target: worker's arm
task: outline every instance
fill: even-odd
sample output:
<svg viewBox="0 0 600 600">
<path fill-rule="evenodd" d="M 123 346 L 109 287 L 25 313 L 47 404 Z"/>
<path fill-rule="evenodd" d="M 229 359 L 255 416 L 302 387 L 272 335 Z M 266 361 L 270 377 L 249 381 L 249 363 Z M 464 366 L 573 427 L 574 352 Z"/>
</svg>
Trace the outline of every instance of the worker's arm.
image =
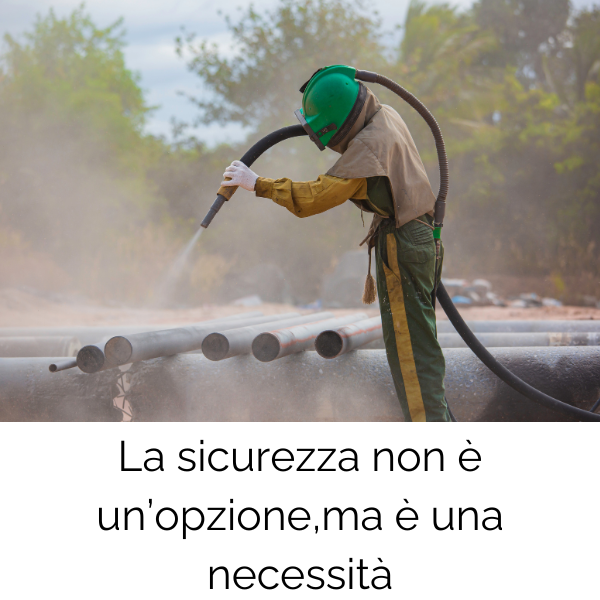
<svg viewBox="0 0 600 600">
<path fill-rule="evenodd" d="M 368 199 L 367 190 L 367 182 L 366 178 L 346 179 L 325 175 L 320 175 L 316 181 L 304 182 L 294 182 L 287 178 L 274 180 L 260 177 L 239 161 L 234 161 L 226 170 L 221 185 L 225 187 L 238 186 L 250 191 L 255 191 L 257 196 L 271 199 L 278 204 L 286 208 L 295 215 L 299 217 L 306 217 L 321 213 L 342 204 L 348 199 L 359 200 Z"/>
<path fill-rule="evenodd" d="M 367 182 L 365 178 L 349 179 L 344 179 L 327 175 L 320 175 L 316 181 L 302 182 L 296 182 L 285 178 L 276 180 L 258 177 L 255 184 L 255 191 L 257 196 L 271 199 L 276 203 L 284 207 L 298 217 L 306 217 L 321 213 L 340 205 L 350 198 L 357 200 L 367 199 Z"/>
</svg>

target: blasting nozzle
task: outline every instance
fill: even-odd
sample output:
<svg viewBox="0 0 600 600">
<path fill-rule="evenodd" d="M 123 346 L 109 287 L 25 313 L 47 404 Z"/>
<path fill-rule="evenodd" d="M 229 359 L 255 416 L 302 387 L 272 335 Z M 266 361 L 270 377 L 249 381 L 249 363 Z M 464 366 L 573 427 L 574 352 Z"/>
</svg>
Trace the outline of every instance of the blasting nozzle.
<svg viewBox="0 0 600 600">
<path fill-rule="evenodd" d="M 215 216 L 227 200 L 228 199 L 220 194 L 218 194 L 216 199 L 209 210 L 201 223 L 201 227 L 206 229 L 210 224 Z"/>
</svg>

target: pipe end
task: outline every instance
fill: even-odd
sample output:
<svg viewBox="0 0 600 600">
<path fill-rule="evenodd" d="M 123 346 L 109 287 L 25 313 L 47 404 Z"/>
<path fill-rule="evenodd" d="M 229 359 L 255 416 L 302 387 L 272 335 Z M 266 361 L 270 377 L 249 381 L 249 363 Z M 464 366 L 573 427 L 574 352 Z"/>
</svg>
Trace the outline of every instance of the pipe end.
<svg viewBox="0 0 600 600">
<path fill-rule="evenodd" d="M 230 346 L 229 347 L 229 342 L 226 336 L 220 333 L 215 332 L 208 335 L 202 342 L 202 352 L 206 358 L 212 361 L 219 361 L 227 358 Z"/>
<path fill-rule="evenodd" d="M 108 362 L 114 365 L 121 365 L 129 363 L 133 352 L 133 349 L 130 341 L 122 336 L 115 336 L 109 340 L 105 345 L 104 352 L 107 362 Z"/>
<path fill-rule="evenodd" d="M 77 360 L 77 366 L 84 372 L 90 374 L 100 371 L 104 365 L 105 359 L 103 352 L 97 346 L 89 345 L 90 346 L 85 346 L 78 352 L 76 362 Z"/>
<path fill-rule="evenodd" d="M 278 357 L 281 348 L 280 343 L 277 337 L 271 333 L 266 332 L 259 335 L 255 338 L 252 344 L 252 353 L 256 359 L 262 362 L 270 362 L 274 360 Z"/>
<path fill-rule="evenodd" d="M 315 348 L 317 352 L 322 358 L 329 359 L 336 358 L 342 352 L 343 344 L 342 336 L 336 331 L 332 330 L 322 331 L 316 339 L 315 344 Z"/>
</svg>

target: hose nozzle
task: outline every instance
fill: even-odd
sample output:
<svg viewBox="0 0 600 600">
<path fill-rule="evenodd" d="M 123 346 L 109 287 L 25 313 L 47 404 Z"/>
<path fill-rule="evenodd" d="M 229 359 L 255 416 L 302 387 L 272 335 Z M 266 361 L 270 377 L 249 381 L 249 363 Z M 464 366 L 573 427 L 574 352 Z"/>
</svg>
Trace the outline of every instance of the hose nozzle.
<svg viewBox="0 0 600 600">
<path fill-rule="evenodd" d="M 215 216 L 227 200 L 228 199 L 220 194 L 218 194 L 216 199 L 209 210 L 201 223 L 201 227 L 206 229 L 210 224 Z"/>
<path fill-rule="evenodd" d="M 238 188 L 237 186 L 221 186 L 218 191 L 217 197 L 201 223 L 201 227 L 206 229 L 210 224 L 217 213 L 222 207 L 224 203 L 230 199 Z M 226 178 L 228 181 L 230 178 Z"/>
<path fill-rule="evenodd" d="M 250 167 L 257 158 L 270 148 L 281 141 L 296 137 L 308 135 L 301 125 L 295 125 L 282 128 L 271 133 L 260 140 L 246 152 L 240 161 Z M 201 227 L 206 229 L 210 224 L 217 213 L 221 209 L 225 202 L 231 198 L 237 189 L 237 186 L 219 187 L 217 197 L 201 223 Z"/>
</svg>

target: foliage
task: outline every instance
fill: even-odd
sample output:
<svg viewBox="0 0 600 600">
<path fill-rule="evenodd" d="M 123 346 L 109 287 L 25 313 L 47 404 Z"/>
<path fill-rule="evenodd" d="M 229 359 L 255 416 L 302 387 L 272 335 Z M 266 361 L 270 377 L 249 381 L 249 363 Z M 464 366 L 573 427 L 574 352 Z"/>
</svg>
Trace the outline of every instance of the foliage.
<svg viewBox="0 0 600 600">
<path fill-rule="evenodd" d="M 43 18 L 38 16 L 32 31 L 25 34 L 22 43 L 6 33 L 4 40 L 7 48 L 2 57 L 3 66 L 0 87 L 0 100 L 4 112 L 8 111 L 13 118 L 27 118 L 33 126 L 43 126 L 51 119 L 54 124 L 69 124 L 70 129 L 92 136 L 89 146 L 95 148 L 96 158 L 118 160 L 125 169 L 132 169 L 132 145 L 139 144 L 146 115 L 150 109 L 145 103 L 138 76 L 126 68 L 122 50 L 124 43 L 121 19 L 104 29 L 98 29 L 80 7 L 65 19 L 58 19 L 52 10 Z"/>
<path fill-rule="evenodd" d="M 272 131 L 274 124 L 284 124 L 292 122 L 294 109 L 298 107 L 300 85 L 324 64 L 369 64 L 373 68 L 381 64 L 381 46 L 378 40 L 378 21 L 366 13 L 366 9 L 360 0 L 281 0 L 274 10 L 259 14 L 252 5 L 243 13 L 236 24 L 227 16 L 226 21 L 235 43 L 235 56 L 229 58 L 220 56 L 217 45 L 210 45 L 205 41 L 197 41 L 192 33 L 176 39 L 179 55 L 191 56 L 187 64 L 189 69 L 200 77 L 211 92 L 210 98 L 195 99 L 201 111 L 201 122 L 236 122 L 262 130 Z"/>
<path fill-rule="evenodd" d="M 160 204 L 146 175 L 161 145 L 142 134 L 148 111 L 138 77 L 126 68 L 123 53 L 123 32 L 120 20 L 105 29 L 96 28 L 81 6 L 65 19 L 59 19 L 52 11 L 36 20 L 31 31 L 18 40 L 6 34 L 0 79 L 0 195 L 4 218 L 27 242 L 31 249 L 51 257 L 79 283 L 90 282 L 90 270 L 96 270 L 95 285 L 84 284 L 85 291 L 96 294 L 123 284 L 117 273 L 124 264 L 118 254 L 119 240 L 147 220 Z"/>
<path fill-rule="evenodd" d="M 487 64 L 507 67 L 516 66 L 519 78 L 524 85 L 534 85 L 545 78 L 542 66 L 542 58 L 545 50 L 552 48 L 567 23 L 570 13 L 570 0 L 478 0 L 474 7 L 474 13 L 480 29 L 492 31 L 500 43 L 498 50 L 488 55 Z"/>
<path fill-rule="evenodd" d="M 583 293 L 600 294 L 600 261 L 595 225 L 600 219 L 600 7 L 574 11 L 567 0 L 478 0 L 470 10 L 460 10 L 449 4 L 412 0 L 401 28 L 401 41 L 391 45 L 390 27 L 359 0 L 278 0 L 273 9 L 260 14 L 251 7 L 226 20 L 233 43 L 226 55 L 188 31 L 176 40 L 176 49 L 207 90 L 196 102 L 199 123 L 239 123 L 250 133 L 243 144 L 208 147 L 194 139 L 165 142 L 144 134 L 144 124 L 149 111 L 137 76 L 124 65 L 122 23 L 99 30 L 81 8 L 61 20 L 50 10 L 21 40 L 6 35 L 0 82 L 0 208 L 0 251 L 45 256 L 87 293 L 118 289 L 121 297 L 147 298 L 178 247 L 191 234 L 213 199 L 225 166 L 265 133 L 296 122 L 293 113 L 301 98 L 297 88 L 317 69 L 326 64 L 350 64 L 389 75 L 422 99 L 439 120 L 447 142 L 451 165 L 451 185 L 444 239 L 447 249 L 446 273 L 458 276 L 506 274 L 548 278 L 567 299 L 576 299 L 566 283 L 576 274 L 590 283 Z M 318 298 L 322 276 L 343 252 L 354 248 L 364 236 L 359 212 L 349 203 L 305 222 L 272 203 L 239 190 L 205 234 L 190 271 L 185 293 L 189 302 L 214 300 L 223 280 L 259 263 L 276 263 L 287 276 L 297 301 Z M 258 161 L 255 168 L 262 176 L 312 180 L 337 158 L 331 151 L 319 153 L 302 138 L 283 143 Z M 437 163 L 430 132 L 413 110 L 383 89 L 373 88 L 383 101 L 393 105 L 407 121 L 423 157 L 435 190 Z"/>
<path fill-rule="evenodd" d="M 523 82 L 516 64 L 507 68 L 504 85 L 497 95 L 499 121 L 494 135 L 480 137 L 472 151 L 464 154 L 454 171 L 455 191 L 462 193 L 457 205 L 461 216 L 451 223 L 457 234 L 452 243 L 462 256 L 473 256 L 486 245 L 492 249 L 482 262 L 495 272 L 553 277 L 577 274 L 589 281 L 588 293 L 598 294 L 600 269 L 595 224 L 600 217 L 600 156 L 598 143 L 600 128 L 600 98 L 598 76 L 599 58 L 596 41 L 600 36 L 600 9 L 584 10 L 573 17 L 557 38 L 554 52 L 536 82 Z M 541 47 L 539 51 L 544 60 L 550 56 L 547 48 Z M 571 300 L 576 300 L 576 292 L 567 290 Z"/>
</svg>

